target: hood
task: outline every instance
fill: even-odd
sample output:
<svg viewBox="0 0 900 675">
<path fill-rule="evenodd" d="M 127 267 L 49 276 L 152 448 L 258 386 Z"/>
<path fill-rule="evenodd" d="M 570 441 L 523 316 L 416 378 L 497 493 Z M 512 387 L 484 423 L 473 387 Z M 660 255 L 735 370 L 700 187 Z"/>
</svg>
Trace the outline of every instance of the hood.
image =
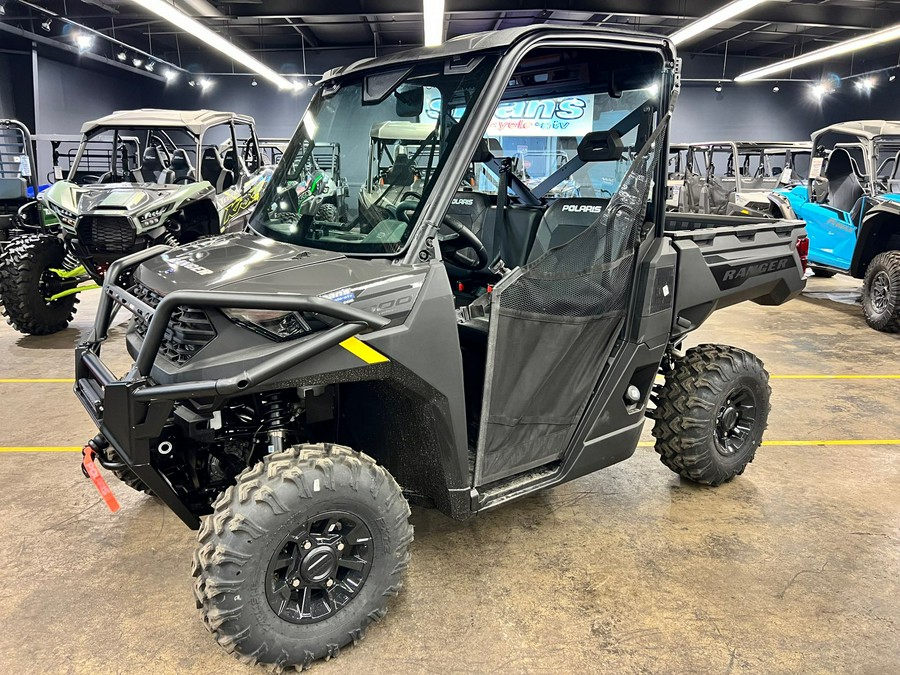
<svg viewBox="0 0 900 675">
<path fill-rule="evenodd" d="M 198 183 L 183 185 L 169 185 L 120 183 L 96 184 L 81 186 L 65 181 L 61 181 L 54 184 L 44 195 L 47 200 L 79 215 L 93 213 L 109 213 L 133 215 L 151 209 L 156 205 L 163 205 L 172 201 L 174 196 L 182 192 L 184 196 L 190 196 L 209 188 L 208 184 Z"/>
<path fill-rule="evenodd" d="M 350 290 L 375 280 L 409 273 L 409 267 L 392 265 L 389 259 L 366 260 L 347 257 L 339 253 L 303 247 L 266 238 L 251 232 L 218 236 L 174 249 L 141 265 L 134 275 L 140 283 L 161 295 L 180 289 L 199 290 L 214 290 L 255 293 L 287 293 L 309 295 L 334 295 L 334 299 L 349 302 L 357 296 Z"/>
</svg>

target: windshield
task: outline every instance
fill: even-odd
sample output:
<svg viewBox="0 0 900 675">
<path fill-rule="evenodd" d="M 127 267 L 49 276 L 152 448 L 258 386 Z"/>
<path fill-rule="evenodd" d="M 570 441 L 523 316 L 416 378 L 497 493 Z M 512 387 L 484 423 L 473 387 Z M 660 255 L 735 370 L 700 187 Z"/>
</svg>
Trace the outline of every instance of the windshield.
<svg viewBox="0 0 900 675">
<path fill-rule="evenodd" d="M 467 114 L 470 102 L 476 99 L 496 63 L 495 57 L 484 56 L 467 63 L 430 63 L 341 81 L 336 91 L 327 89 L 315 96 L 251 219 L 251 226 L 260 233 L 279 240 L 329 250 L 365 255 L 396 254 L 402 250 L 415 227 L 421 208 L 443 166 L 447 152 Z"/>
<path fill-rule="evenodd" d="M 83 140 L 77 154 L 74 148 L 59 152 L 54 164 L 70 171 L 68 179 L 79 184 L 125 182 L 156 182 L 163 171 L 170 166 L 173 156 L 183 157 L 193 166 L 196 162 L 197 138 L 184 128 L 159 128 L 105 127 L 92 133 Z"/>
</svg>

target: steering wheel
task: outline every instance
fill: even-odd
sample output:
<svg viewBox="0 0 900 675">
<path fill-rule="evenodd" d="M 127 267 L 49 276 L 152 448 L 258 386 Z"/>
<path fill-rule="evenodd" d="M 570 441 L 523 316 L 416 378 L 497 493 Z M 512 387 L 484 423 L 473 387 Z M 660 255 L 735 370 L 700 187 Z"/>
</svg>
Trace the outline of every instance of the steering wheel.
<svg viewBox="0 0 900 675">
<path fill-rule="evenodd" d="M 443 222 L 452 232 L 447 235 L 438 235 L 437 239 L 444 259 L 456 266 L 467 270 L 478 271 L 487 267 L 490 262 L 486 249 L 480 239 L 466 226 L 448 213 L 444 217 Z M 476 260 L 461 256 L 458 252 L 466 249 L 472 249 L 476 255 Z"/>
<path fill-rule="evenodd" d="M 400 202 L 393 208 L 396 219 L 406 223 L 410 222 L 409 215 L 417 209 L 419 205 L 419 199 L 414 200 L 405 200 Z"/>
<path fill-rule="evenodd" d="M 407 191 L 402 194 L 400 198 L 401 202 L 408 199 L 408 198 L 413 199 L 420 201 L 421 199 L 421 194 L 417 192 L 413 191 Z"/>
</svg>

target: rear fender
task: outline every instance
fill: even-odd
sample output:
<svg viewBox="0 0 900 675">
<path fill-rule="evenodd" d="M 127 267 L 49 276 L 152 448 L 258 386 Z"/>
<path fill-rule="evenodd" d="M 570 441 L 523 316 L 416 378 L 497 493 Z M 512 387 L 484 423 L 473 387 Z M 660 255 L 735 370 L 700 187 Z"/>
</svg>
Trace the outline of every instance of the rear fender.
<svg viewBox="0 0 900 675">
<path fill-rule="evenodd" d="M 856 278 L 863 278 L 868 265 L 875 256 L 886 251 L 900 249 L 900 204 L 894 202 L 882 201 L 867 211 L 864 217 L 857 234 L 857 243 L 851 263 L 850 274 Z"/>
</svg>

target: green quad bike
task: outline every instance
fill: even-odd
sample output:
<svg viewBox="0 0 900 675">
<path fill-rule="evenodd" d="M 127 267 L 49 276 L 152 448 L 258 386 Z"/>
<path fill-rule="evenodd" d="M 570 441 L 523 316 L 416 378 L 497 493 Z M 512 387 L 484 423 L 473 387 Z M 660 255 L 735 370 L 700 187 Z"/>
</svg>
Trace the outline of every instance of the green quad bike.
<svg viewBox="0 0 900 675">
<path fill-rule="evenodd" d="M 76 394 L 100 432 L 85 446 L 82 467 L 110 499 L 96 462 L 110 471 L 127 470 L 200 536 L 193 563 L 197 607 L 217 643 L 246 662 L 302 668 L 358 642 L 402 587 L 413 539 L 409 502 L 463 519 L 610 466 L 634 454 L 647 413 L 653 417 L 661 462 L 686 479 L 717 486 L 742 473 L 760 445 L 769 410 L 769 380 L 760 359 L 738 348 L 706 344 L 681 354 L 678 346 L 717 309 L 747 300 L 777 306 L 802 291 L 804 230 L 800 221 L 665 212 L 667 128 L 678 87 L 678 65 L 672 43 L 663 37 L 593 28 L 538 25 L 473 35 L 328 72 L 250 219 L 250 229 L 177 247 L 158 246 L 118 259 L 107 272 L 93 332 L 76 351 Z M 437 159 L 417 194 L 377 204 L 364 197 L 372 120 L 431 125 Z M 572 157 L 537 186 L 526 186 L 488 128 L 554 141 L 558 134 L 578 140 Z M 308 175 L 308 160 L 319 143 L 335 144 L 351 188 L 347 223 L 316 218 L 327 194 Z M 135 315 L 124 339 L 135 364 L 119 378 L 100 357 L 116 307 Z M 572 177 L 595 193 L 618 175 L 612 196 L 553 196 Z M 474 166 L 497 175 L 496 192 L 478 191 L 464 179 Z M 385 174 L 384 193 L 408 186 L 408 175 Z"/>
<path fill-rule="evenodd" d="M 38 335 L 51 334 L 65 329 L 73 318 L 78 293 L 101 285 L 110 264 L 124 255 L 159 244 L 177 245 L 226 231 L 240 231 L 274 170 L 263 161 L 252 117 L 208 110 L 178 111 L 147 109 L 117 112 L 82 125 L 83 138 L 70 163 L 68 174 L 37 197 L 48 219 L 59 223 L 34 227 L 9 242 L 0 258 L 0 296 L 8 322 L 22 333 Z M 222 155 L 216 146 L 227 141 L 229 149 Z"/>
</svg>

